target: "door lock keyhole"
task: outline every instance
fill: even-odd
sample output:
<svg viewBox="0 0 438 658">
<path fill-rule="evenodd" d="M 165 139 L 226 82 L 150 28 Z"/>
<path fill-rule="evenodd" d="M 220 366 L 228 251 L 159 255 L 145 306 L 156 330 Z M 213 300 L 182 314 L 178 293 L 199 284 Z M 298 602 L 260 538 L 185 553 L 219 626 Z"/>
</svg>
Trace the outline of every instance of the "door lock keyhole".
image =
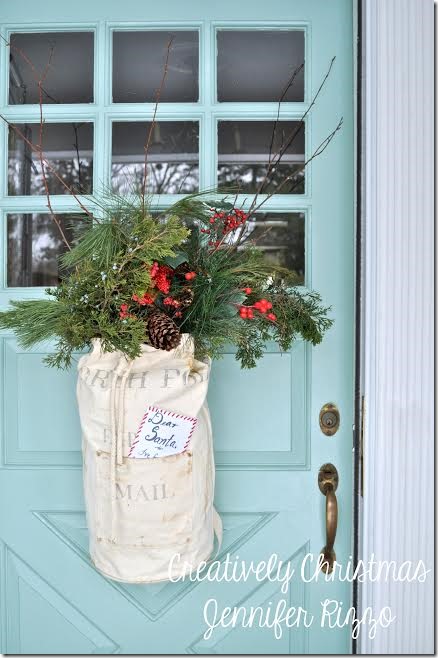
<svg viewBox="0 0 438 658">
<path fill-rule="evenodd" d="M 335 434 L 339 428 L 340 422 L 340 414 L 338 409 L 335 405 L 331 403 L 327 403 L 321 408 L 319 419 L 321 431 L 327 436 L 331 436 Z"/>
</svg>

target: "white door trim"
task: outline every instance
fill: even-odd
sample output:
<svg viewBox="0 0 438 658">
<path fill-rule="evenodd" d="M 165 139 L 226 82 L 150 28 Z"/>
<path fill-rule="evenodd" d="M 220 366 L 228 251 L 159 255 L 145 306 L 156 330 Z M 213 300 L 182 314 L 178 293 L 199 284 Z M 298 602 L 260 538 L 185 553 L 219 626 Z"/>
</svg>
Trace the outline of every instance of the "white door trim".
<svg viewBox="0 0 438 658">
<path fill-rule="evenodd" d="M 374 552 L 376 559 L 425 561 L 429 569 L 433 567 L 434 517 L 434 426 L 433 370 L 434 178 L 434 0 L 363 0 L 363 118 L 363 210 L 362 381 L 365 400 L 363 498 L 362 502 L 360 556 L 367 561 Z M 397 619 L 388 629 L 379 629 L 373 641 L 362 631 L 359 653 L 434 653 L 433 577 L 430 573 L 425 583 L 366 582 L 360 589 L 362 611 L 370 605 L 377 614 L 383 606 L 390 606 Z"/>
</svg>

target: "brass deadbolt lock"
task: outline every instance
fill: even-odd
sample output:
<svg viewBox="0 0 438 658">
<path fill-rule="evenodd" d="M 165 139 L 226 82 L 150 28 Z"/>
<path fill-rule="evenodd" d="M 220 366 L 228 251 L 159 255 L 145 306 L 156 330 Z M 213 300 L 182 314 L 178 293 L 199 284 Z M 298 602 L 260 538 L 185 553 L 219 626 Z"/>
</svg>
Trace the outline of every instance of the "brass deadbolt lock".
<svg viewBox="0 0 438 658">
<path fill-rule="evenodd" d="M 319 421 L 321 430 L 326 436 L 331 436 L 335 434 L 339 428 L 340 424 L 340 414 L 337 406 L 331 403 L 326 403 L 321 409 L 319 417 Z"/>
</svg>

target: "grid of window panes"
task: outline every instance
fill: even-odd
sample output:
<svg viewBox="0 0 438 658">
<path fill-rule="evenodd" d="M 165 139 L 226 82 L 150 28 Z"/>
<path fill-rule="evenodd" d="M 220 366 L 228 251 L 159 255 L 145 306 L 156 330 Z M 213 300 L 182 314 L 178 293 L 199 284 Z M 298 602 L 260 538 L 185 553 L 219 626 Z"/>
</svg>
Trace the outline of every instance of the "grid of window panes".
<svg viewBox="0 0 438 658">
<path fill-rule="evenodd" d="M 296 202 L 305 192 L 305 125 L 300 119 L 305 99 L 305 31 L 296 28 L 268 29 L 206 28 L 126 29 L 122 27 L 105 31 L 105 43 L 100 43 L 94 30 L 47 32 L 18 32 L 10 34 L 7 146 L 8 162 L 4 192 L 7 199 L 4 227 L 7 248 L 6 287 L 39 287 L 55 285 L 59 282 L 58 256 L 66 249 L 58 227 L 73 240 L 83 217 L 70 191 L 82 198 L 109 187 L 121 195 L 140 189 L 146 173 L 147 191 L 158 208 L 170 205 L 176 196 L 212 188 L 221 193 L 238 190 L 237 204 L 250 203 L 256 193 L 269 198 L 248 224 L 242 246 L 255 240 L 269 258 L 296 271 L 297 283 L 305 283 L 305 214 Z M 98 47 L 105 50 L 107 89 L 95 80 L 95 60 Z M 200 53 L 209 52 L 206 41 L 214 37 L 216 60 L 209 68 L 214 74 L 207 75 Z M 56 225 L 47 209 L 47 189 L 59 218 Z M 47 165 L 43 173 L 37 148 L 41 143 Z M 161 84 L 169 42 L 170 46 L 166 78 Z M 39 113 L 40 99 L 43 103 L 44 123 L 41 128 Z M 154 121 L 156 95 L 161 86 L 160 100 Z M 294 112 L 282 112 L 293 103 Z M 144 147 L 149 144 L 146 166 Z"/>
</svg>

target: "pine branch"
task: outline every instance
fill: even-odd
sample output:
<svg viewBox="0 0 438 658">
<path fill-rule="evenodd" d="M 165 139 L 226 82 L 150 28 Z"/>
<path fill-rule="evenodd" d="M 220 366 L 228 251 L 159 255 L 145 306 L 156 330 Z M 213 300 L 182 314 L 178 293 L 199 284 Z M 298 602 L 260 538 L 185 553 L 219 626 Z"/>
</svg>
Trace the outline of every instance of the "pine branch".
<svg viewBox="0 0 438 658">
<path fill-rule="evenodd" d="M 60 330 L 61 325 L 66 315 L 65 308 L 54 300 L 41 299 L 43 300 L 30 300 L 12 301 L 10 310 L 0 313 L 0 328 L 14 332 L 18 339 L 19 344 L 26 349 L 30 348 L 42 341 L 48 340 L 58 335 Z"/>
</svg>

